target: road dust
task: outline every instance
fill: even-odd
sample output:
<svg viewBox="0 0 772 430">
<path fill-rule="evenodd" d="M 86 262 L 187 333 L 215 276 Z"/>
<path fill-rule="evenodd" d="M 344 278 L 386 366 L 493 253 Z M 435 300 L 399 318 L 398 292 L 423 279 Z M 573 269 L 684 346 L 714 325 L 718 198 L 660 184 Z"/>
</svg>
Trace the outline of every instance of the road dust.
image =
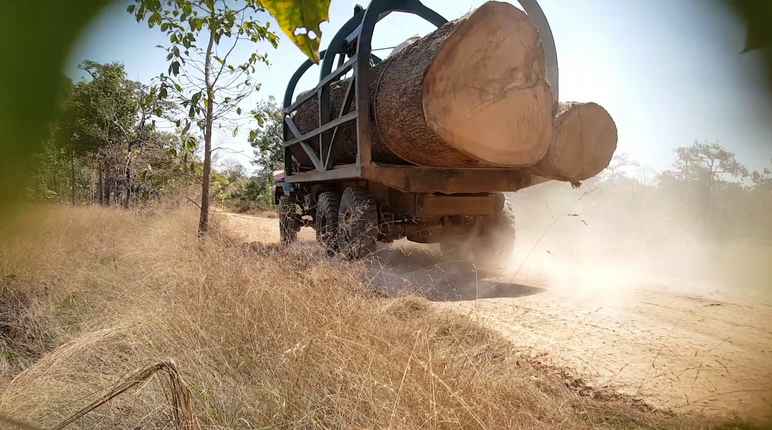
<svg viewBox="0 0 772 430">
<path fill-rule="evenodd" d="M 501 271 L 487 272 L 468 262 L 444 259 L 437 246 L 400 241 L 381 249 L 367 271 L 375 285 L 395 293 L 422 295 L 442 307 L 466 314 L 507 336 L 522 352 L 545 364 L 568 369 L 592 387 L 610 389 L 635 397 L 655 407 L 682 412 L 761 419 L 772 417 L 772 264 L 772 243 L 705 240 L 710 236 L 685 220 L 648 213 L 618 204 L 602 205 L 602 190 L 566 190 L 546 184 L 511 195 L 519 228 L 513 257 Z M 254 240 L 278 241 L 277 220 L 232 215 L 233 225 Z M 303 229 L 300 239 L 313 241 L 313 230 Z"/>
<path fill-rule="evenodd" d="M 759 418 L 772 416 L 772 271 L 772 243 L 708 239 L 712 236 L 687 217 L 637 212 L 635 205 L 603 204 L 603 190 L 566 190 L 556 187 L 532 188 L 512 196 L 519 226 L 515 254 L 498 281 L 541 289 L 540 293 L 445 304 L 495 328 L 545 363 L 571 368 L 594 387 L 607 387 L 642 399 L 653 406 L 678 411 Z"/>
</svg>

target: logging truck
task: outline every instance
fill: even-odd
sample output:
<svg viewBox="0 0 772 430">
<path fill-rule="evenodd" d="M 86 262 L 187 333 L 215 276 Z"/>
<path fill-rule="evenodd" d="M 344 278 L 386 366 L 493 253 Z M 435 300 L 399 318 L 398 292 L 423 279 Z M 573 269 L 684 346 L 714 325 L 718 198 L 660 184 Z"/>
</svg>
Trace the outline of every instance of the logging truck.
<svg viewBox="0 0 772 430">
<path fill-rule="evenodd" d="M 519 0 L 522 10 L 509 3 L 490 1 L 456 21 L 449 21 L 417 0 L 373 0 L 367 8 L 358 7 L 322 53 L 318 86 L 295 97 L 296 84 L 313 63 L 307 60 L 290 79 L 283 102 L 284 171 L 276 173 L 275 199 L 278 203 L 281 242 L 287 244 L 295 241 L 300 227 L 314 227 L 318 243 L 329 253 L 357 260 L 375 251 L 378 242 L 388 243 L 400 239 L 423 243 L 438 243 L 443 251 L 464 249 L 466 256 L 485 266 L 507 259 L 514 246 L 515 222 L 511 205 L 505 195 L 552 179 L 577 185 L 607 167 L 617 146 L 617 129 L 607 110 L 594 103 L 559 103 L 557 54 L 550 27 L 536 0 Z M 415 14 L 438 28 L 422 38 L 412 37 L 383 60 L 374 54 L 371 44 L 374 28 L 381 19 L 394 12 Z"/>
</svg>

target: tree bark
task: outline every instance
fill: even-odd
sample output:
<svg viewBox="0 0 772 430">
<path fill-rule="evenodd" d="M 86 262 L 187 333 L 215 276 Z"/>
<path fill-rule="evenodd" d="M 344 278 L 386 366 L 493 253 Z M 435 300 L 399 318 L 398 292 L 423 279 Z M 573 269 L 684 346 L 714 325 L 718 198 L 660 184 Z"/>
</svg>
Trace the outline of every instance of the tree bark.
<svg viewBox="0 0 772 430">
<path fill-rule="evenodd" d="M 127 160 L 125 168 L 125 193 L 124 208 L 128 209 L 130 205 L 130 201 L 132 193 L 131 163 L 132 149 L 132 142 L 129 140 L 127 148 Z"/>
<path fill-rule="evenodd" d="M 204 70 L 207 102 L 206 109 L 204 142 L 205 141 L 202 183 L 200 214 L 198 229 L 198 233 L 199 237 L 204 236 L 208 230 L 209 224 L 209 197 L 210 185 L 211 163 L 213 115 L 213 105 L 214 101 L 213 86 L 211 79 L 211 66 L 213 47 L 215 35 L 215 29 L 211 25 L 209 38 L 204 65 Z"/>
<path fill-rule="evenodd" d="M 104 182 L 103 173 L 101 167 L 101 163 L 98 163 L 97 168 L 98 172 L 97 193 L 97 200 L 99 205 L 104 205 Z"/>
<path fill-rule="evenodd" d="M 75 153 L 73 149 L 71 152 L 71 167 L 71 204 L 74 206 L 76 203 L 75 179 Z"/>
<path fill-rule="evenodd" d="M 491 1 L 468 15 L 445 25 L 421 39 L 417 40 L 372 69 L 369 84 L 372 127 L 372 153 L 374 161 L 439 167 L 499 166 L 523 167 L 535 164 L 544 156 L 552 140 L 552 95 L 546 76 L 544 53 L 537 30 L 526 14 L 510 4 Z M 356 158 L 356 129 L 352 123 L 340 128 L 336 137 L 337 161 L 350 164 Z M 318 127 L 318 101 L 314 98 L 298 108 L 294 121 L 302 134 Z M 339 113 L 348 84 L 347 80 L 333 84 L 331 90 L 332 112 Z M 293 147 L 292 154 L 304 167 L 313 167 L 309 159 L 300 147 Z M 318 149 L 318 139 L 309 139 L 308 144 Z"/>
<path fill-rule="evenodd" d="M 560 103 L 554 121 L 553 140 L 545 156 L 536 164 L 528 169 L 531 173 L 552 179 L 574 183 L 591 178 L 599 173 L 608 166 L 616 149 L 617 141 L 617 129 L 613 120 L 604 108 L 595 103 Z"/>
</svg>

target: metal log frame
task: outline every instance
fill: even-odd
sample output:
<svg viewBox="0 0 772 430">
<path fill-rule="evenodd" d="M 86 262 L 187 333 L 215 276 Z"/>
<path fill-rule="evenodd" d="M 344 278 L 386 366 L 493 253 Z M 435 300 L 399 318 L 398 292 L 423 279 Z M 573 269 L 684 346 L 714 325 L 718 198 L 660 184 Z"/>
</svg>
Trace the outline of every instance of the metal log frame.
<svg viewBox="0 0 772 430">
<path fill-rule="evenodd" d="M 446 19 L 417 0 L 373 0 L 366 9 L 356 8 L 354 16 L 347 21 L 332 39 L 327 50 L 320 52 L 321 64 L 319 83 L 314 90 L 302 95 L 293 104 L 292 99 L 298 82 L 313 63 L 307 59 L 291 77 L 283 101 L 283 129 L 285 180 L 287 184 L 324 182 L 357 179 L 369 180 L 408 192 L 428 192 L 461 193 L 488 191 L 515 191 L 540 180 L 520 170 L 495 168 L 468 168 L 442 169 L 412 166 L 389 166 L 374 164 L 371 157 L 369 87 L 370 68 L 382 60 L 373 54 L 371 43 L 376 23 L 393 12 L 409 13 L 419 16 L 437 27 L 447 23 Z M 517 0 L 539 30 L 546 56 L 547 77 L 552 87 L 554 104 L 558 102 L 558 76 L 557 55 L 551 30 L 541 8 L 536 0 Z M 355 120 L 357 129 L 357 153 L 355 163 L 334 167 L 336 138 L 340 126 Z M 318 98 L 320 127 L 302 135 L 290 117 L 300 106 L 314 96 Z M 341 109 L 334 117 L 331 110 L 330 85 L 353 69 L 353 77 L 349 82 Z M 298 144 L 313 163 L 314 171 L 294 172 L 292 155 L 289 148 Z M 304 141 L 319 136 L 319 153 Z M 356 107 L 349 113 L 345 113 L 353 103 Z M 337 56 L 337 67 L 332 70 Z M 289 140 L 290 131 L 295 137 Z"/>
</svg>

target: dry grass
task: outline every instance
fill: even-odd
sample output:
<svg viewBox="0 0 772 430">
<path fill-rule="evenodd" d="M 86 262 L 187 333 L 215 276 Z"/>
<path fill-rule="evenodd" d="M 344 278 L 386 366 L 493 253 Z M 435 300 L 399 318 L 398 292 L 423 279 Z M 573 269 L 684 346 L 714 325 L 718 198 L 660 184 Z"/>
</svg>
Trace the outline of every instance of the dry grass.
<svg viewBox="0 0 772 430">
<path fill-rule="evenodd" d="M 191 393 L 194 411 L 201 428 L 486 428 L 630 428 L 699 427 L 702 423 L 644 410 L 621 399 L 601 399 L 581 395 L 562 378 L 522 360 L 507 341 L 461 316 L 437 312 L 428 302 L 415 297 L 387 298 L 374 294 L 358 265 L 328 260 L 303 244 L 288 250 L 249 246 L 231 239 L 215 225 L 212 234 L 202 243 L 195 238 L 195 214 L 184 211 L 142 214 L 98 208 L 48 208 L 33 228 L 0 244 L 0 357 L 3 375 L 0 414 L 44 428 L 52 428 L 124 381 L 126 375 L 159 362 L 173 362 Z M 168 387 L 157 377 L 135 386 L 72 423 L 68 428 L 151 429 L 172 427 L 175 411 L 167 406 Z"/>
</svg>

